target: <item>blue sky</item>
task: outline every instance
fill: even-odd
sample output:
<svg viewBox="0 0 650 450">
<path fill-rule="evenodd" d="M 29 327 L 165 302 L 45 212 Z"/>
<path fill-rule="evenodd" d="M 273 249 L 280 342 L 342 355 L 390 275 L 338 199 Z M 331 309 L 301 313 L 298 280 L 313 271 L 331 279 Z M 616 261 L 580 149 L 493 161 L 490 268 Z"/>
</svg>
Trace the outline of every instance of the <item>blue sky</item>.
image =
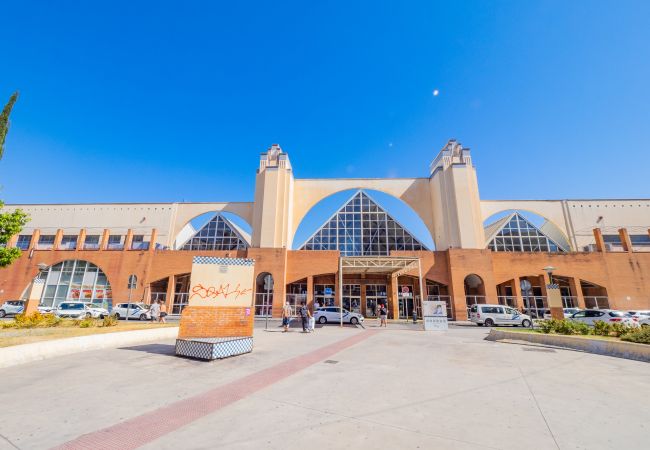
<svg viewBox="0 0 650 450">
<path fill-rule="evenodd" d="M 228 2 L 8 2 L 2 9 L 0 76 L 0 100 L 3 104 L 14 89 L 21 90 L 0 168 L 1 198 L 7 202 L 184 201 L 252 200 L 259 153 L 275 142 L 290 154 L 296 177 L 339 177 L 428 176 L 428 163 L 450 137 L 473 149 L 482 199 L 649 197 L 647 172 L 650 156 L 650 1 L 495 1 L 455 2 L 430 0 L 418 2 Z"/>
</svg>

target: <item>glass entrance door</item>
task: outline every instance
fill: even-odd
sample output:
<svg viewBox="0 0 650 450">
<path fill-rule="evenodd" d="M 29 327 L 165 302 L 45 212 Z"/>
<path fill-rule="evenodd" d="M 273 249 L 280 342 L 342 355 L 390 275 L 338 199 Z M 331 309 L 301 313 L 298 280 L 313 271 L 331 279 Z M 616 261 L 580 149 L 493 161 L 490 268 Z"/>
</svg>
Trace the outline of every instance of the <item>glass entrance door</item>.
<svg viewBox="0 0 650 450">
<path fill-rule="evenodd" d="M 343 288 L 343 308 L 349 311 L 361 314 L 361 285 L 351 284 L 345 285 L 344 283 Z"/>
<path fill-rule="evenodd" d="M 373 284 L 375 285 L 366 285 L 366 306 L 365 317 L 377 317 L 377 308 L 380 303 L 386 304 L 387 300 L 387 296 L 386 285 Z"/>
<path fill-rule="evenodd" d="M 398 298 L 399 296 L 399 319 L 406 319 L 411 318 L 414 306 L 413 287 L 412 285 L 399 285 Z"/>
</svg>

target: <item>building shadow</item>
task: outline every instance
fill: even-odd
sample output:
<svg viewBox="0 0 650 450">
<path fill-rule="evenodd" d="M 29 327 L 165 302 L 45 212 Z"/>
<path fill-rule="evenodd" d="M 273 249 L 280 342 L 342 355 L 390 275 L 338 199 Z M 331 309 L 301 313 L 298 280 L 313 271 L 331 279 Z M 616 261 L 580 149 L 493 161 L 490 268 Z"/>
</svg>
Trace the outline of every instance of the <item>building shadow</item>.
<svg viewBox="0 0 650 450">
<path fill-rule="evenodd" d="M 138 351 L 153 354 L 165 355 L 170 356 L 175 356 L 175 345 L 171 344 L 145 344 L 141 345 L 126 347 L 122 347 L 118 350 L 127 350 Z"/>
</svg>

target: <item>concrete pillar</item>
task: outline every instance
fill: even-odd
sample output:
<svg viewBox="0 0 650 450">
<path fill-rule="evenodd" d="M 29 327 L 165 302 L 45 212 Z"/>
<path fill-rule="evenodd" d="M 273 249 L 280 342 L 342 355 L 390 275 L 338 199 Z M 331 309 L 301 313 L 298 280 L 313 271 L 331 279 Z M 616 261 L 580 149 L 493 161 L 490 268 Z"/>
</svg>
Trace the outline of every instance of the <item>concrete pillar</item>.
<svg viewBox="0 0 650 450">
<path fill-rule="evenodd" d="M 586 308 L 584 297 L 581 287 L 580 280 L 572 277 L 569 277 L 569 288 L 572 296 L 576 297 L 577 301 L 577 307 L 582 309 Z"/>
<path fill-rule="evenodd" d="M 607 250 L 606 249 L 601 229 L 599 228 L 594 228 L 593 231 L 594 236 L 595 240 L 596 250 L 599 252 L 604 252 Z"/>
<path fill-rule="evenodd" d="M 627 252 L 633 252 L 631 240 L 629 234 L 626 228 L 622 228 L 618 230 L 618 231 L 623 249 L 623 250 Z"/>
<path fill-rule="evenodd" d="M 361 304 L 360 306 L 362 315 L 366 316 L 366 287 L 365 280 L 361 283 L 360 290 L 360 300 Z"/>
<path fill-rule="evenodd" d="M 522 310 L 523 310 L 525 306 L 524 305 L 523 297 L 521 289 L 520 280 L 517 276 L 512 282 L 513 293 L 515 298 L 515 305 L 517 309 Z"/>
<path fill-rule="evenodd" d="M 131 250 L 132 243 L 133 237 L 133 230 L 128 228 L 123 249 L 125 251 Z"/>
<path fill-rule="evenodd" d="M 314 295 L 313 280 L 313 276 L 311 275 L 307 277 L 306 296 L 307 307 L 312 311 L 314 310 Z"/>
<path fill-rule="evenodd" d="M 63 235 L 63 230 L 61 229 L 57 229 L 52 249 L 55 250 L 59 250 Z"/>
<path fill-rule="evenodd" d="M 86 235 L 86 229 L 82 228 L 79 232 L 77 240 L 76 250 L 83 250 L 84 248 L 85 239 Z"/>
<path fill-rule="evenodd" d="M 19 234 L 14 234 L 16 235 L 11 236 L 8 242 L 7 246 L 10 247 L 16 247 Z"/>
<path fill-rule="evenodd" d="M 166 295 L 166 303 L 169 315 L 172 311 L 172 307 L 174 299 L 175 293 L 175 283 L 176 285 L 175 275 L 170 275 L 168 279 L 168 283 Z"/>
<path fill-rule="evenodd" d="M 149 245 L 149 249 L 148 247 L 149 252 L 153 252 L 155 249 L 156 245 L 157 233 L 157 229 L 153 228 L 151 233 Z"/>
<path fill-rule="evenodd" d="M 104 229 L 101 237 L 100 242 L 99 250 L 106 250 L 107 248 L 110 233 L 110 229 Z"/>
<path fill-rule="evenodd" d="M 392 276 L 391 274 L 390 285 L 390 294 L 388 298 L 389 304 L 388 306 L 394 320 L 399 318 L 399 312 L 398 277 Z"/>
<path fill-rule="evenodd" d="M 40 229 L 36 229 L 34 230 L 33 231 L 32 236 L 28 250 L 31 250 L 35 248 L 37 244 L 40 237 Z"/>
</svg>

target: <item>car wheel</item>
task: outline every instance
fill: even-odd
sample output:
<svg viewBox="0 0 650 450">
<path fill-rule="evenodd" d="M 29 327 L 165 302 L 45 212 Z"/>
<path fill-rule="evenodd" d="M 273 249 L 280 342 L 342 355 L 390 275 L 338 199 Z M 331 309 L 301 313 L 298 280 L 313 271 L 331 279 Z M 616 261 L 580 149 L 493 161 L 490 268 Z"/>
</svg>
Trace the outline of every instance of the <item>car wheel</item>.
<svg viewBox="0 0 650 450">
<path fill-rule="evenodd" d="M 6 316 L 6 312 L 4 310 L 0 310 L 0 318 L 4 318 Z"/>
<path fill-rule="evenodd" d="M 486 327 L 490 327 L 494 326 L 494 321 L 491 319 L 486 319 L 484 323 Z"/>
<path fill-rule="evenodd" d="M 116 313 L 113 314 L 116 320 L 119 320 L 120 318 L 120 314 L 116 312 Z"/>
<path fill-rule="evenodd" d="M 85 315 L 86 320 L 87 319 L 92 317 L 92 314 L 89 312 L 88 311 Z"/>
<path fill-rule="evenodd" d="M 324 324 L 327 323 L 327 318 L 323 316 L 322 316 L 318 319 L 318 323 L 320 324 Z"/>
<path fill-rule="evenodd" d="M 146 313 L 145 315 L 144 313 L 140 315 L 139 318 L 140 321 L 145 321 L 147 320 Z"/>
<path fill-rule="evenodd" d="M 531 321 L 527 319 L 523 320 L 521 325 L 526 328 L 530 327 L 531 323 Z"/>
<path fill-rule="evenodd" d="M 106 314 L 100 314 L 99 318 L 103 320 L 106 316 L 104 315 Z"/>
<path fill-rule="evenodd" d="M 359 322 L 358 318 L 354 317 L 353 316 L 350 320 L 350 323 L 353 325 L 357 325 Z"/>
</svg>

